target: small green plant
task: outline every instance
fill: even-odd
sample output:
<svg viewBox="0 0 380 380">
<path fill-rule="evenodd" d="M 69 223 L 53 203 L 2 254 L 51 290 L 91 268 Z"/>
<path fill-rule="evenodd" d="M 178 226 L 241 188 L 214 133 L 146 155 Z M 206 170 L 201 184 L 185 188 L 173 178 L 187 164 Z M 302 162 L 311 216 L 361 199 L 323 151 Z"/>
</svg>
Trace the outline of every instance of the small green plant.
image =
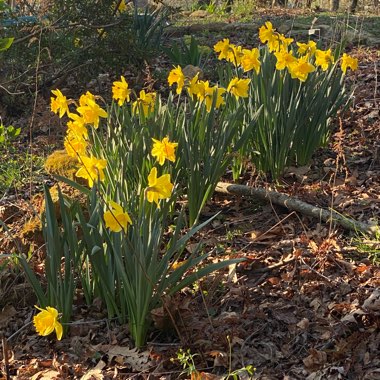
<svg viewBox="0 0 380 380">
<path fill-rule="evenodd" d="M 165 53 L 169 58 L 173 64 L 177 65 L 184 67 L 188 65 L 192 65 L 196 67 L 204 67 L 211 53 L 211 49 L 206 46 L 201 46 L 196 38 L 193 36 L 190 37 L 190 41 L 186 36 L 181 40 L 180 44 L 173 43 L 173 45 L 169 48 L 165 48 L 163 49 Z"/>
<path fill-rule="evenodd" d="M 196 368 L 195 362 L 194 361 L 194 357 L 198 355 L 199 354 L 192 354 L 190 349 L 187 349 L 186 351 L 181 348 L 177 353 L 177 357 L 171 359 L 172 362 L 177 361 L 178 361 L 181 366 L 182 366 L 183 370 L 181 373 L 182 376 L 184 374 L 191 377 L 191 379 L 198 379 L 199 377 L 199 372 Z"/>
<path fill-rule="evenodd" d="M 373 236 L 368 236 L 363 234 L 359 236 L 354 240 L 359 252 L 359 253 L 366 254 L 375 266 L 380 264 L 380 232 L 376 231 Z"/>
<path fill-rule="evenodd" d="M 11 125 L 7 127 L 2 124 L 1 122 L 0 127 L 0 147 L 3 146 L 7 146 L 18 137 L 21 131 L 21 128 L 16 128 Z"/>
</svg>

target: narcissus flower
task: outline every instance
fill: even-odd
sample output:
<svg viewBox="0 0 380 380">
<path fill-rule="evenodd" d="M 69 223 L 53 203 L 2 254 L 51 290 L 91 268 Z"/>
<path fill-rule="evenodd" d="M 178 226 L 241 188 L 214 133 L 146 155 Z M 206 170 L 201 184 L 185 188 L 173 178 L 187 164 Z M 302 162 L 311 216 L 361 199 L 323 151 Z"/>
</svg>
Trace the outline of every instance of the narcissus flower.
<svg viewBox="0 0 380 380">
<path fill-rule="evenodd" d="M 358 59 L 350 56 L 345 53 L 343 53 L 343 55 L 341 59 L 341 68 L 344 74 L 346 74 L 347 68 L 349 68 L 354 71 L 358 69 Z"/>
<path fill-rule="evenodd" d="M 243 49 L 243 55 L 241 59 L 241 66 L 245 72 L 255 69 L 257 75 L 260 71 L 260 65 L 259 56 L 260 56 L 258 48 L 254 48 L 250 50 L 248 49 Z"/>
<path fill-rule="evenodd" d="M 316 50 L 316 42 L 315 42 L 311 40 L 307 43 L 300 43 L 298 42 L 296 43 L 298 47 L 298 53 L 299 55 L 303 55 L 307 54 L 309 56 L 315 55 L 314 54 Z"/>
<path fill-rule="evenodd" d="M 59 313 L 55 308 L 48 306 L 44 309 L 42 309 L 37 306 L 35 306 L 40 312 L 33 317 L 33 323 L 38 334 L 42 336 L 46 336 L 50 334 L 55 330 L 56 334 L 58 340 L 61 340 L 63 333 L 63 329 L 61 324 L 58 320 Z"/>
<path fill-rule="evenodd" d="M 88 143 L 86 139 L 84 139 L 83 135 L 81 135 L 72 130 L 69 129 L 64 141 L 64 146 L 66 151 L 69 156 L 76 158 L 78 158 L 78 156 L 85 156 L 87 151 Z"/>
<path fill-rule="evenodd" d="M 76 134 L 82 137 L 83 135 L 86 139 L 88 136 L 88 131 L 85 125 L 85 122 L 83 118 L 79 115 L 73 113 L 69 113 L 68 115 L 71 120 L 67 122 L 68 131 L 71 131 Z"/>
<path fill-rule="evenodd" d="M 328 68 L 330 63 L 334 63 L 334 58 L 331 53 L 331 49 L 324 51 L 317 49 L 315 52 L 315 65 L 321 67 L 323 71 L 326 71 Z"/>
<path fill-rule="evenodd" d="M 119 106 L 122 106 L 125 101 L 129 102 L 130 101 L 130 97 L 131 91 L 129 88 L 128 84 L 123 76 L 121 76 L 121 81 L 117 81 L 113 82 L 112 92 L 113 94 L 113 99 L 117 100 Z M 122 3 L 126 4 L 124 2 L 124 1 Z"/>
<path fill-rule="evenodd" d="M 275 39 L 277 40 L 278 38 L 277 34 L 273 28 L 273 26 L 271 22 L 267 21 L 264 25 L 259 28 L 259 38 L 262 43 L 265 43 Z"/>
<path fill-rule="evenodd" d="M 292 78 L 294 79 L 298 79 L 302 82 L 305 82 L 308 76 L 308 74 L 315 71 L 315 67 L 307 61 L 307 57 L 305 56 L 300 58 L 293 63 L 288 66 L 289 73 L 290 73 Z"/>
<path fill-rule="evenodd" d="M 139 98 L 133 103 L 132 108 L 135 113 L 138 114 L 140 110 L 140 105 L 142 108 L 144 116 L 148 116 L 154 109 L 156 97 L 156 93 L 155 92 L 151 93 L 145 93 L 145 91 L 141 89 L 139 96 Z"/>
<path fill-rule="evenodd" d="M 241 46 L 237 46 L 232 44 L 231 43 L 229 51 L 227 55 L 226 60 L 232 63 L 235 67 L 240 66 L 243 55 L 243 50 Z"/>
<path fill-rule="evenodd" d="M 51 108 L 52 112 L 57 113 L 55 114 L 59 113 L 59 117 L 62 118 L 66 113 L 68 114 L 69 112 L 68 101 L 66 97 L 62 93 L 59 89 L 55 89 L 57 90 L 52 90 L 52 93 L 57 97 L 51 97 Z"/>
<path fill-rule="evenodd" d="M 148 186 L 145 191 L 146 197 L 149 202 L 155 202 L 159 209 L 159 199 L 166 199 L 170 198 L 173 189 L 173 185 L 170 181 L 170 174 L 165 174 L 157 178 L 157 168 L 153 167 L 150 172 L 148 179 Z"/>
<path fill-rule="evenodd" d="M 116 0 L 115 6 L 116 5 L 117 7 L 117 5 L 119 6 L 118 7 L 117 10 L 118 11 L 121 13 L 126 11 L 127 7 L 125 1 L 126 0 L 123 0 L 119 3 L 121 4 L 118 5 L 118 0 Z"/>
<path fill-rule="evenodd" d="M 283 49 L 279 51 L 274 53 L 275 56 L 277 60 L 276 67 L 277 70 L 282 70 L 288 67 L 293 63 L 296 62 L 296 58 L 290 53 L 286 50 Z"/>
<path fill-rule="evenodd" d="M 83 107 L 84 106 L 88 105 L 88 102 L 91 101 L 96 101 L 96 97 L 89 91 L 87 91 L 86 94 L 82 94 L 80 97 L 79 101 L 79 105 Z"/>
<path fill-rule="evenodd" d="M 242 97 L 248 97 L 248 90 L 249 84 L 251 80 L 249 79 L 239 79 L 238 77 L 234 77 L 230 82 L 227 88 L 227 92 L 229 92 L 232 94 L 237 98 Z"/>
<path fill-rule="evenodd" d="M 188 82 L 187 89 L 190 96 L 196 96 L 197 94 L 200 90 L 199 77 L 199 73 L 198 73 L 189 81 Z"/>
<path fill-rule="evenodd" d="M 177 67 L 171 70 L 169 74 L 168 79 L 169 86 L 171 86 L 175 83 L 177 83 L 177 86 L 176 93 L 179 94 L 182 92 L 182 89 L 185 83 L 185 76 L 180 66 L 177 66 Z"/>
<path fill-rule="evenodd" d="M 105 167 L 106 169 L 107 161 L 103 159 L 98 159 L 93 156 L 87 157 L 89 156 L 80 156 L 80 164 L 82 165 L 76 173 L 76 176 L 79 177 L 84 178 L 88 180 L 89 187 L 92 187 L 94 182 L 99 178 L 100 181 L 103 181 L 105 177 L 104 172 Z"/>
<path fill-rule="evenodd" d="M 92 99 L 88 97 L 85 100 L 86 104 L 77 108 L 77 112 L 81 115 L 83 119 L 86 124 L 91 124 L 95 127 L 93 128 L 98 128 L 100 118 L 107 118 L 107 112 L 103 109 Z"/>
<path fill-rule="evenodd" d="M 214 46 L 214 51 L 218 53 L 219 53 L 218 60 L 227 59 L 228 54 L 230 50 L 230 43 L 229 39 L 226 38 L 221 41 L 217 42 Z"/>
<path fill-rule="evenodd" d="M 103 216 L 107 228 L 114 232 L 119 232 L 122 230 L 127 231 L 128 224 L 132 224 L 132 221 L 127 212 L 125 212 L 121 205 L 117 204 L 116 202 L 110 201 L 110 210 L 106 211 Z"/>
<path fill-rule="evenodd" d="M 280 49 L 285 49 L 287 50 L 289 45 L 295 40 L 293 38 L 289 38 L 283 35 L 284 34 L 279 34 L 278 36 L 280 44 Z"/>
<path fill-rule="evenodd" d="M 153 147 L 151 153 L 153 157 L 157 157 L 157 159 L 160 165 L 164 165 L 165 159 L 167 159 L 172 162 L 175 162 L 175 150 L 178 145 L 178 143 L 176 143 L 170 142 L 168 137 L 163 137 L 162 141 L 152 138 L 153 142 L 154 142 Z"/>
</svg>

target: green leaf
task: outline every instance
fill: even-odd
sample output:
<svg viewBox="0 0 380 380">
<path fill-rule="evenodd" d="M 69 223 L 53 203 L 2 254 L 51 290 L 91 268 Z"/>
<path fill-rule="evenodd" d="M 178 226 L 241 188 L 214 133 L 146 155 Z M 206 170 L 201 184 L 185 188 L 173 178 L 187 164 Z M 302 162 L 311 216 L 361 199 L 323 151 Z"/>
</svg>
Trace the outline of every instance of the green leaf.
<svg viewBox="0 0 380 380">
<path fill-rule="evenodd" d="M 0 52 L 9 49 L 12 44 L 14 40 L 14 38 L 12 37 L 8 38 L 0 38 Z"/>
</svg>

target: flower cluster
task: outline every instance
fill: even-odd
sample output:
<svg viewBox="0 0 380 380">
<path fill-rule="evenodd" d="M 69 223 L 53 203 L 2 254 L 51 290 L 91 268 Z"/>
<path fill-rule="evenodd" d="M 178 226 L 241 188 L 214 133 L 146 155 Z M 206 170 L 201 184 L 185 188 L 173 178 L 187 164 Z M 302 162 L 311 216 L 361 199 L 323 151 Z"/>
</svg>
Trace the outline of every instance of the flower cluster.
<svg viewBox="0 0 380 380">
<path fill-rule="evenodd" d="M 88 131 L 87 127 L 91 126 L 96 129 L 99 126 L 100 118 L 107 118 L 107 112 L 97 104 L 97 98 L 89 91 L 81 96 L 75 113 L 69 111 L 69 104 L 75 104 L 74 100 L 68 100 L 58 89 L 51 92 L 56 96 L 51 98 L 51 109 L 54 113 L 58 113 L 61 119 L 66 113 L 69 119 L 67 123 L 67 133 L 64 142 L 65 149 L 68 155 L 78 159 L 80 167 L 75 176 L 86 179 L 91 188 L 97 179 L 104 180 L 104 170 L 106 166 L 106 160 L 97 158 L 88 153 Z"/>
<path fill-rule="evenodd" d="M 199 75 L 198 73 L 190 79 L 186 78 L 180 66 L 178 66 L 169 72 L 168 81 L 169 85 L 171 86 L 176 83 L 177 85 L 176 93 L 180 94 L 185 86 L 190 97 L 194 98 L 201 103 L 204 103 L 207 111 L 210 112 L 213 104 L 216 109 L 225 104 L 224 94 L 229 93 L 233 95 L 238 99 L 240 97 L 248 97 L 248 86 L 250 82 L 250 79 L 240 79 L 237 77 L 233 78 L 226 88 L 216 85 L 211 86 L 209 81 L 204 81 L 199 79 Z"/>
</svg>

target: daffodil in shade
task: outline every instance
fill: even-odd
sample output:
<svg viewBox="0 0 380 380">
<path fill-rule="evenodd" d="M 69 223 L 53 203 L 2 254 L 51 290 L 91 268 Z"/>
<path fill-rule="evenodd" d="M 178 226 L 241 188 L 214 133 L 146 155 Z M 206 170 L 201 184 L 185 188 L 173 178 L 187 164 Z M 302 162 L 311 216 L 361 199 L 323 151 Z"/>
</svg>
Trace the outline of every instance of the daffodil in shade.
<svg viewBox="0 0 380 380">
<path fill-rule="evenodd" d="M 89 156 L 80 156 L 79 163 L 80 161 L 81 166 L 76 173 L 76 176 L 87 179 L 89 187 L 92 187 L 95 181 L 98 179 L 101 181 L 103 181 L 105 177 L 104 172 L 105 167 L 106 169 L 107 161 L 103 159 L 98 159 L 93 156 L 87 157 Z"/>
<path fill-rule="evenodd" d="M 77 109 L 77 111 L 81 116 L 86 124 L 90 124 L 94 126 L 94 128 L 98 128 L 99 124 L 100 118 L 107 118 L 107 112 L 98 105 L 95 100 L 88 98 L 86 100 L 86 105 L 80 106 Z"/>
<path fill-rule="evenodd" d="M 262 43 L 265 43 L 270 41 L 274 39 L 277 40 L 278 40 L 278 38 L 277 34 L 273 28 L 273 26 L 271 22 L 267 21 L 264 25 L 259 28 L 259 38 Z"/>
<path fill-rule="evenodd" d="M 209 113 L 211 110 L 212 106 L 214 102 L 214 97 L 216 97 L 215 102 L 215 108 L 218 109 L 221 105 L 225 104 L 225 99 L 224 101 L 223 94 L 227 91 L 223 87 L 213 86 L 211 87 L 206 88 L 205 93 L 205 101 L 206 109 Z"/>
<path fill-rule="evenodd" d="M 80 156 L 85 156 L 87 151 L 88 143 L 86 139 L 84 139 L 83 135 L 79 135 L 79 134 L 72 130 L 69 130 L 65 137 L 64 144 L 65 149 L 68 155 L 72 157 L 77 158 Z"/>
<path fill-rule="evenodd" d="M 55 97 L 51 97 L 51 109 L 55 114 L 59 114 L 60 119 L 61 118 L 67 113 L 68 115 L 69 111 L 68 101 L 67 99 L 58 88 L 57 90 L 52 90 L 53 95 L 55 95 Z"/>
<path fill-rule="evenodd" d="M 55 308 L 48 306 L 44 309 L 35 306 L 40 312 L 33 317 L 33 323 L 38 334 L 42 336 L 46 336 L 50 334 L 55 330 L 56 334 L 58 340 L 61 340 L 63 333 L 63 329 L 61 324 L 58 320 L 59 314 Z"/>
<path fill-rule="evenodd" d="M 176 93 L 179 94 L 181 93 L 185 83 L 185 76 L 180 66 L 178 66 L 176 67 L 170 71 L 168 78 L 169 87 L 170 86 L 172 86 L 175 82 L 177 85 Z"/>
<path fill-rule="evenodd" d="M 153 167 L 150 172 L 148 179 L 148 186 L 145 191 L 146 198 L 150 203 L 155 202 L 160 209 L 159 202 L 160 199 L 166 199 L 170 198 L 173 189 L 173 185 L 170 181 L 170 174 L 165 174 L 157 178 L 157 168 Z"/>
<path fill-rule="evenodd" d="M 69 113 L 68 115 L 70 119 L 67 124 L 68 130 L 80 136 L 84 136 L 86 139 L 88 136 L 88 131 L 85 124 L 86 124 L 83 118 L 79 115 L 73 113 Z"/>
<path fill-rule="evenodd" d="M 127 8 L 125 0 L 121 0 L 120 4 L 118 4 L 119 0 L 116 0 L 115 5 L 115 6 L 119 6 L 117 7 L 117 11 L 121 13 L 126 11 Z"/>
<path fill-rule="evenodd" d="M 226 38 L 218 42 L 214 45 L 214 51 L 218 53 L 219 53 L 218 60 L 227 59 L 230 49 L 230 43 L 229 39 Z"/>
<path fill-rule="evenodd" d="M 350 56 L 345 53 L 343 53 L 343 55 L 341 59 L 341 68 L 344 74 L 346 74 L 347 69 L 349 68 L 354 71 L 358 69 L 358 59 Z"/>
<path fill-rule="evenodd" d="M 127 230 L 128 224 L 133 224 L 131 219 L 127 212 L 125 212 L 121 205 L 111 200 L 109 206 L 110 210 L 106 211 L 103 215 L 106 227 L 110 229 L 111 231 L 116 232 L 120 232 L 122 229 L 124 232 Z"/>
<path fill-rule="evenodd" d="M 249 79 L 241 79 L 237 77 L 234 77 L 230 82 L 227 88 L 227 92 L 228 92 L 234 95 L 237 99 L 240 97 L 248 97 L 248 92 L 249 84 L 251 80 Z"/>
<path fill-rule="evenodd" d="M 163 137 L 162 141 L 152 138 L 154 144 L 151 152 L 152 156 L 157 158 L 159 165 L 163 165 L 166 159 L 172 162 L 175 162 L 175 150 L 178 145 L 178 143 L 170 142 L 168 137 Z"/>
<path fill-rule="evenodd" d="M 249 72 L 247 71 L 255 70 L 257 75 L 258 73 L 259 75 L 261 64 L 259 58 L 260 56 L 258 48 L 254 48 L 250 50 L 248 49 L 243 49 L 243 54 L 241 58 L 241 67 L 243 68 L 244 72 Z"/>
<path fill-rule="evenodd" d="M 145 93 L 145 91 L 141 90 L 139 94 L 139 98 L 133 103 L 132 108 L 135 113 L 138 114 L 140 110 L 140 105 L 142 108 L 144 116 L 148 116 L 154 109 L 156 97 L 156 93 L 155 92 L 149 93 Z"/>
<path fill-rule="evenodd" d="M 307 43 L 302 43 L 298 42 L 296 43 L 298 47 L 298 53 L 299 55 L 303 55 L 307 54 L 310 57 L 314 55 L 316 50 L 316 42 L 315 42 L 311 40 Z"/>
<path fill-rule="evenodd" d="M 288 70 L 291 75 L 292 79 L 298 79 L 302 82 L 305 82 L 309 74 L 310 73 L 315 71 L 315 67 L 310 63 L 308 61 L 306 56 L 305 56 L 298 59 L 293 63 L 288 66 Z"/>
<path fill-rule="evenodd" d="M 199 73 L 197 73 L 189 82 L 188 80 L 187 89 L 187 90 L 190 96 L 196 96 L 200 90 L 199 77 Z"/>
<path fill-rule="evenodd" d="M 129 88 L 128 84 L 123 76 L 121 76 L 121 80 L 113 82 L 112 92 L 113 96 L 113 100 L 114 99 L 118 101 L 118 105 L 121 106 L 123 105 L 125 101 L 129 102 L 130 101 L 130 97 L 131 91 Z M 124 1 L 122 3 L 126 4 L 124 2 Z"/>
<path fill-rule="evenodd" d="M 275 56 L 277 60 L 276 67 L 277 70 L 282 70 L 289 67 L 292 64 L 297 60 L 293 55 L 286 50 L 284 49 L 274 53 Z"/>
<path fill-rule="evenodd" d="M 331 49 L 329 49 L 325 51 L 317 49 L 315 52 L 315 65 L 321 67 L 323 71 L 326 71 L 331 63 L 334 63 L 334 57 L 332 56 Z"/>
<path fill-rule="evenodd" d="M 231 43 L 229 51 L 227 55 L 227 61 L 231 62 L 235 67 L 240 66 L 243 55 L 243 50 L 241 46 L 237 46 L 232 44 Z"/>
</svg>

